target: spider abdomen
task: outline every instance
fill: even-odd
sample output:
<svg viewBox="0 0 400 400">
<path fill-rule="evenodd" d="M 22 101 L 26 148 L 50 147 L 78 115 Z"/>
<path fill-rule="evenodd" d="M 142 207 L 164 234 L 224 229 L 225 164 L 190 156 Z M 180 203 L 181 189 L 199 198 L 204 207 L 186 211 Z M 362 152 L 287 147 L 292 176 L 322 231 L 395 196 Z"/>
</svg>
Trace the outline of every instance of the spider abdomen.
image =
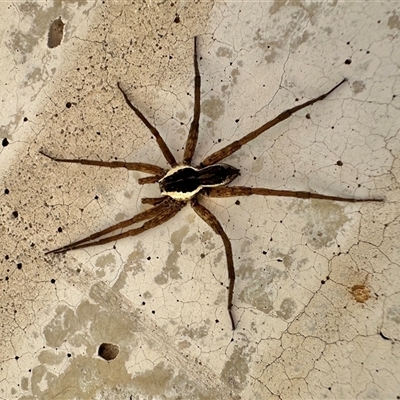
<svg viewBox="0 0 400 400">
<path fill-rule="evenodd" d="M 167 195 L 176 200 L 189 200 L 195 196 L 201 189 L 209 187 L 216 187 L 226 185 L 236 178 L 240 173 L 238 169 L 226 164 L 215 164 L 202 168 L 197 168 L 186 165 L 180 165 L 171 169 L 163 178 L 159 180 L 160 190 L 163 195 Z"/>
</svg>

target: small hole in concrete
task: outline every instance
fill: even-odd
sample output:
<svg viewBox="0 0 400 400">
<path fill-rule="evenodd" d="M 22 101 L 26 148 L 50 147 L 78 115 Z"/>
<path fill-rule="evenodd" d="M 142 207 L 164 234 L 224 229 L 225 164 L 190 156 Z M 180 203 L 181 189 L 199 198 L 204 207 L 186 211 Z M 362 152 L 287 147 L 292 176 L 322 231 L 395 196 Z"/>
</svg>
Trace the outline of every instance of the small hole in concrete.
<svg viewBox="0 0 400 400">
<path fill-rule="evenodd" d="M 103 343 L 99 346 L 98 353 L 99 357 L 103 358 L 104 360 L 108 361 L 112 360 L 116 358 L 119 352 L 119 346 L 114 344 L 108 343 Z"/>
</svg>

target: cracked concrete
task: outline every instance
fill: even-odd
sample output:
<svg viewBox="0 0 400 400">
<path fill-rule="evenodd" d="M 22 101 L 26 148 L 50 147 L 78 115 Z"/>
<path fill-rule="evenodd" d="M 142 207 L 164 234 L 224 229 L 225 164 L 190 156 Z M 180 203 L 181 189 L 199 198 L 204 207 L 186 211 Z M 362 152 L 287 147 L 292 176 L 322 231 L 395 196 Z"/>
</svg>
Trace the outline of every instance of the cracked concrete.
<svg viewBox="0 0 400 400">
<path fill-rule="evenodd" d="M 1 219 L 0 274 L 1 348 L 0 399 L 182 398 L 195 399 L 314 398 L 395 398 L 400 396 L 399 199 L 399 52 L 400 8 L 397 3 L 275 3 L 183 3 L 36 2 L 2 3 L 1 95 L 0 202 Z M 139 199 L 158 196 L 157 185 L 138 186 L 139 173 L 52 162 L 37 153 L 41 148 L 53 156 L 109 160 L 144 161 L 168 167 L 147 130 L 126 105 L 115 83 L 120 81 L 137 107 L 155 124 L 178 159 L 182 157 L 193 108 L 192 39 L 199 35 L 200 72 L 202 77 L 202 114 L 195 163 L 299 102 L 315 97 L 346 77 L 348 82 L 323 101 L 313 105 L 268 131 L 226 160 L 243 172 L 237 184 L 359 197 L 385 196 L 385 202 L 349 204 L 255 196 L 247 198 L 208 199 L 203 203 L 215 214 L 231 239 L 237 276 L 234 299 L 238 328 L 232 333 L 226 307 L 228 281 L 223 247 L 219 238 L 187 207 L 169 222 L 135 238 L 60 255 L 43 256 L 45 252 L 128 218 L 144 208 Z M 113 351 L 104 360 L 104 345 Z"/>
</svg>

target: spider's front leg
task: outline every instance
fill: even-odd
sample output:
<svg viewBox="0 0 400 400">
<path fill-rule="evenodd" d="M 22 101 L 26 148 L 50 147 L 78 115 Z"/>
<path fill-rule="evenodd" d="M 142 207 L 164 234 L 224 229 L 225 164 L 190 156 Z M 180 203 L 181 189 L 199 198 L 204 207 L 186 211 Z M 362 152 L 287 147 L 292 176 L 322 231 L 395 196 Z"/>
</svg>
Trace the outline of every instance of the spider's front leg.
<svg viewBox="0 0 400 400">
<path fill-rule="evenodd" d="M 71 163 L 87 165 L 103 167 L 112 168 L 124 168 L 128 170 L 132 170 L 150 174 L 154 175 L 161 176 L 165 175 L 166 171 L 162 168 L 154 164 L 134 162 L 112 161 L 89 160 L 85 159 L 69 159 L 59 158 L 53 157 L 47 154 L 42 151 L 39 151 L 40 154 L 56 162 Z"/>
<path fill-rule="evenodd" d="M 229 239 L 216 217 L 205 207 L 198 203 L 197 199 L 193 199 L 191 202 L 191 205 L 194 210 L 213 230 L 217 234 L 221 237 L 225 248 L 229 281 L 228 302 L 228 310 L 231 321 L 232 326 L 232 330 L 235 330 L 236 326 L 232 310 L 232 304 L 233 297 L 235 278 L 235 272 L 234 268 L 233 259 L 232 247 Z"/>
<path fill-rule="evenodd" d="M 188 138 L 185 147 L 183 161 L 184 164 L 190 164 L 196 148 L 198 137 L 199 126 L 200 110 L 200 102 L 201 80 L 198 63 L 197 44 L 197 36 L 194 39 L 194 68 L 195 72 L 194 87 L 194 108 L 193 119 L 191 124 Z"/>
<path fill-rule="evenodd" d="M 172 168 L 177 165 L 175 158 L 168 147 L 164 140 L 161 136 L 157 129 L 151 124 L 137 107 L 132 104 L 124 90 L 121 87 L 119 82 L 117 82 L 117 86 L 123 95 L 124 98 L 127 105 L 134 111 L 137 116 L 144 124 L 150 131 L 156 139 L 158 145 L 163 155 Z"/>
<path fill-rule="evenodd" d="M 286 110 L 270 121 L 266 122 L 264 125 L 242 137 L 241 139 L 235 141 L 221 149 L 218 150 L 206 158 L 201 162 L 201 166 L 206 166 L 214 164 L 222 160 L 236 152 L 243 146 L 253 140 L 266 131 L 276 125 L 290 117 L 290 116 L 304 108 L 324 99 L 331 93 L 348 80 L 344 79 L 327 92 L 302 104 Z"/>
</svg>

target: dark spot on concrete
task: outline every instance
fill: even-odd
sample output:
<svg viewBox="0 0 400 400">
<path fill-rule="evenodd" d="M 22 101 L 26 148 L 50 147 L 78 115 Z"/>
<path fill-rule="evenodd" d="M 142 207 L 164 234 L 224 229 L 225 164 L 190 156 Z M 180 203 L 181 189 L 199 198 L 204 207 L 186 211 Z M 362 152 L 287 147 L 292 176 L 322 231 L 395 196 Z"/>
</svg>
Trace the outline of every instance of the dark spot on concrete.
<svg viewBox="0 0 400 400">
<path fill-rule="evenodd" d="M 370 289 L 366 286 L 362 284 L 363 285 L 355 285 L 351 288 L 351 292 L 357 302 L 364 303 L 370 298 Z"/>
<path fill-rule="evenodd" d="M 60 45 L 61 42 L 63 37 L 63 33 L 64 25 L 66 25 L 62 22 L 61 17 L 52 22 L 49 29 L 48 38 L 48 47 L 50 48 L 54 48 Z"/>
</svg>

